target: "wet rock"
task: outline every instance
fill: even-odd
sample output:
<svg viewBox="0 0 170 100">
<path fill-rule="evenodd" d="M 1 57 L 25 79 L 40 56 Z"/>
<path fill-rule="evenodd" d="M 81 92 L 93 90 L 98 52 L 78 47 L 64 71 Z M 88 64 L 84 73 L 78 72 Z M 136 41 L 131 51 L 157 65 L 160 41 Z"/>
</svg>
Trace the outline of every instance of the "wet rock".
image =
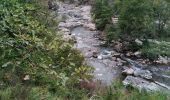
<svg viewBox="0 0 170 100">
<path fill-rule="evenodd" d="M 141 78 L 148 79 L 152 79 L 152 73 L 148 70 L 144 70 L 138 69 L 134 71 L 134 76 L 143 77 Z"/>
<path fill-rule="evenodd" d="M 110 51 L 105 50 L 101 53 L 104 55 L 111 55 L 113 53 Z"/>
<path fill-rule="evenodd" d="M 134 73 L 134 69 L 130 68 L 126 69 L 121 73 L 124 75 L 133 75 Z"/>
<path fill-rule="evenodd" d="M 102 55 L 98 55 L 100 56 L 96 57 L 100 60 L 102 60 L 103 59 Z"/>
<path fill-rule="evenodd" d="M 150 82 L 138 77 L 128 76 L 127 76 L 123 82 L 124 85 L 127 86 L 131 86 L 140 90 L 144 90 L 143 89 L 149 92 L 154 91 L 159 91 L 161 87 L 158 85 L 152 82 Z"/>
</svg>

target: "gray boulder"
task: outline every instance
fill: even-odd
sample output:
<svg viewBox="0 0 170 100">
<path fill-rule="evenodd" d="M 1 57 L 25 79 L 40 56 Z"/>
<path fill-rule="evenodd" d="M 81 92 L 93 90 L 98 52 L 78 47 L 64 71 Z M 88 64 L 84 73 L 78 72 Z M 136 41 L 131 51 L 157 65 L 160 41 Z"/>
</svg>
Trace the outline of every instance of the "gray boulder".
<svg viewBox="0 0 170 100">
<path fill-rule="evenodd" d="M 147 81 L 139 77 L 129 76 L 127 76 L 123 82 L 124 85 L 127 86 L 131 86 L 140 90 L 141 92 L 141 90 L 145 90 L 149 92 L 156 91 L 160 91 L 161 88 L 163 88 L 158 85 L 152 82 Z"/>
<path fill-rule="evenodd" d="M 152 73 L 148 70 L 136 69 L 134 72 L 134 76 L 136 76 L 146 79 L 152 79 Z"/>
</svg>

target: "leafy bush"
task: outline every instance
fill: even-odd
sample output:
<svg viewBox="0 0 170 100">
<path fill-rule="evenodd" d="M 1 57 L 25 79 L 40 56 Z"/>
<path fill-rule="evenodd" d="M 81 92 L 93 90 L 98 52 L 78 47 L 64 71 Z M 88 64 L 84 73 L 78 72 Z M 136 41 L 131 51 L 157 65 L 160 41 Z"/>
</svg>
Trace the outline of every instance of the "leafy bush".
<svg viewBox="0 0 170 100">
<path fill-rule="evenodd" d="M 160 56 L 168 56 L 169 58 L 170 54 L 170 50 L 169 52 L 170 48 L 170 43 L 163 41 L 159 43 L 156 43 L 150 42 L 145 45 L 144 46 L 141 50 L 143 54 L 143 56 L 148 58 L 152 60 L 156 59 Z"/>
<path fill-rule="evenodd" d="M 119 26 L 123 37 L 128 37 L 128 39 L 141 38 L 145 38 L 154 37 L 152 36 L 153 34 L 151 33 L 154 33 L 153 26 L 153 22 L 151 14 L 153 13 L 151 3 L 147 0 L 124 0 L 122 4 L 119 19 Z"/>
<path fill-rule="evenodd" d="M 108 1 L 102 0 L 96 0 L 95 5 L 94 3 L 93 10 L 94 20 L 96 24 L 97 27 L 101 30 L 103 30 L 105 27 L 107 23 L 108 25 L 111 21 L 111 17 L 114 16 L 118 16 L 119 21 L 118 23 L 121 35 L 121 36 L 126 38 L 130 40 L 131 39 L 132 40 L 136 38 L 157 38 L 170 36 L 168 32 L 170 27 L 169 21 L 170 11 L 170 3 L 164 0 L 155 0 L 151 1 L 145 0 L 117 0 L 113 1 L 113 0 Z"/>
<path fill-rule="evenodd" d="M 106 35 L 107 41 L 108 44 L 112 42 L 112 40 L 116 40 L 120 38 L 120 34 L 118 30 L 116 25 L 107 24 L 104 31 Z"/>
<path fill-rule="evenodd" d="M 169 24 L 170 16 L 169 18 L 170 14 L 170 2 L 163 0 L 154 0 L 153 4 L 154 16 L 154 20 L 156 21 L 155 25 L 156 29 L 156 33 L 158 33 L 156 35 L 158 38 L 163 37 L 168 37 L 170 36 L 169 32 L 170 26 L 170 22 Z"/>
<path fill-rule="evenodd" d="M 95 23 L 96 23 L 96 27 L 100 30 L 103 30 L 107 24 L 111 23 L 111 18 L 113 14 L 112 12 L 113 12 L 110 6 L 109 7 L 109 2 L 106 0 L 96 0 L 93 6 L 93 11 L 92 9 L 93 14 L 93 18 Z"/>
<path fill-rule="evenodd" d="M 75 84 L 79 83 L 79 79 L 74 77 L 79 77 L 88 75 L 92 70 L 86 70 L 81 74 L 77 74 L 76 70 L 82 67 L 84 59 L 80 52 L 73 48 L 69 43 L 65 43 L 60 35 L 56 31 L 53 25 L 49 17 L 47 17 L 47 14 L 37 2 L 33 1 L 29 3 L 19 0 L 1 0 L 0 3 L 0 53 L 1 51 L 0 60 L 0 84 L 2 81 L 2 87 L 7 89 L 10 86 L 16 86 L 17 84 L 21 84 L 30 86 L 41 86 L 45 88 L 49 91 L 57 94 L 61 96 L 66 96 L 67 92 L 72 92 L 72 88 Z M 42 21 L 42 19 L 45 19 L 48 18 L 47 21 Z M 70 80 L 74 80 L 72 83 L 70 83 Z M 51 17 L 49 13 L 48 16 Z M 76 90 L 76 87 L 73 89 Z M 73 95 L 73 97 L 77 95 Z"/>
</svg>

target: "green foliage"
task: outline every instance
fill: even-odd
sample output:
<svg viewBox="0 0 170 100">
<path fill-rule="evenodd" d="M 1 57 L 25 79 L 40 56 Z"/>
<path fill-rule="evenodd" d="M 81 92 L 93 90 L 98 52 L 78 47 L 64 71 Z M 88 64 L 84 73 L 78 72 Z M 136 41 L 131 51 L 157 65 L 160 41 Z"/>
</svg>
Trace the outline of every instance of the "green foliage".
<svg viewBox="0 0 170 100">
<path fill-rule="evenodd" d="M 123 1 L 121 8 L 119 19 L 119 25 L 121 32 L 122 33 L 124 37 L 128 37 L 129 39 L 138 38 L 146 38 L 152 37 L 152 33 L 154 33 L 153 26 L 153 22 L 151 14 L 152 16 L 152 12 L 153 14 L 152 7 L 150 1 L 146 0 L 123 0 L 122 3 Z"/>
<path fill-rule="evenodd" d="M 74 85 L 79 83 L 79 79 L 75 79 L 75 77 L 84 78 L 90 79 L 86 76 L 92 71 L 88 70 L 81 70 L 85 73 L 75 74 L 77 69 L 82 68 L 84 59 L 80 52 L 73 48 L 69 43 L 65 43 L 60 35 L 56 31 L 53 24 L 51 24 L 51 16 L 46 10 L 42 9 L 41 5 L 36 2 L 27 3 L 19 0 L 1 0 L 0 3 L 0 63 L 0 81 L 2 86 L 5 90 L 5 92 L 2 92 L 2 95 L 11 95 L 9 86 L 15 87 L 18 84 L 27 85 L 31 87 L 33 86 L 37 87 L 41 86 L 48 90 L 48 92 L 54 93 L 58 96 L 68 96 L 65 95 L 77 89 L 77 96 L 79 93 L 78 86 L 72 89 Z M 73 95 L 72 98 L 76 98 L 76 95 Z M 9 98 L 7 96 L 1 98 Z M 28 93 L 25 93 L 27 98 Z M 47 22 L 42 19 L 46 20 L 47 17 Z M 14 88 L 15 91 L 18 88 Z M 71 80 L 77 80 L 75 81 L 70 81 Z"/>
<path fill-rule="evenodd" d="M 150 42 L 144 45 L 144 46 L 141 50 L 143 54 L 143 56 L 148 58 L 152 60 L 156 59 L 160 56 L 168 56 L 169 58 L 170 54 L 170 50 L 169 52 L 170 48 L 170 43 L 163 41 L 159 43 L 154 43 Z"/>
<path fill-rule="evenodd" d="M 107 41 L 108 44 L 112 42 L 112 40 L 116 40 L 120 38 L 120 34 L 119 33 L 116 25 L 107 24 L 104 31 L 106 35 Z"/>
<path fill-rule="evenodd" d="M 106 24 L 112 23 L 111 22 L 111 18 L 113 14 L 112 12 L 113 12 L 110 6 L 109 7 L 109 2 L 106 0 L 96 0 L 93 6 L 93 17 L 95 24 L 96 22 L 96 26 L 99 30 L 103 30 L 105 28 Z"/>
<path fill-rule="evenodd" d="M 169 18 L 170 14 L 170 2 L 163 0 L 154 0 L 153 2 L 154 18 L 156 21 L 155 25 L 156 29 L 156 34 L 157 32 L 156 36 L 160 37 L 158 38 L 162 37 L 166 37 L 170 36 L 169 32 L 170 26 L 170 22 L 169 24 L 170 16 Z"/>
<path fill-rule="evenodd" d="M 127 38 L 127 39 L 142 38 L 157 38 L 169 36 L 169 31 L 170 25 L 169 21 L 170 11 L 170 3 L 164 0 L 154 0 L 150 1 L 146 0 L 115 0 L 117 1 L 110 0 L 109 2 L 104 0 L 96 0 L 95 5 L 94 3 L 93 10 L 94 20 L 96 24 L 97 27 L 102 30 L 105 28 L 106 24 L 109 24 L 111 21 L 111 17 L 114 16 L 118 16 L 119 20 L 118 24 L 119 26 L 118 30 L 120 29 L 121 36 Z"/>
<path fill-rule="evenodd" d="M 166 38 L 168 41 L 170 34 L 169 35 L 170 27 L 170 2 L 167 0 L 108 0 L 110 1 L 104 0 L 96 0 L 92 10 L 94 18 L 94 22 L 95 22 L 97 27 L 100 30 L 104 31 L 106 37 L 107 43 L 111 44 L 113 40 L 121 40 L 123 44 L 123 46 L 129 50 L 133 51 L 137 51 L 142 48 L 137 46 L 134 41 L 136 39 L 146 40 L 149 39 L 157 39 L 157 40 L 161 39 L 165 40 Z M 161 52 L 154 52 L 151 56 L 155 55 L 155 57 L 150 57 L 148 56 L 152 54 L 146 53 L 146 47 L 149 51 L 149 52 L 154 49 L 150 48 L 151 47 L 156 47 L 154 46 L 148 46 L 143 48 L 142 52 L 143 50 L 146 55 L 144 56 L 151 58 L 155 58 L 159 55 L 168 55 L 169 57 L 169 54 L 164 54 Z M 118 18 L 118 23 L 111 23 L 111 18 L 117 16 Z M 130 46 L 123 43 L 130 42 Z"/>
</svg>

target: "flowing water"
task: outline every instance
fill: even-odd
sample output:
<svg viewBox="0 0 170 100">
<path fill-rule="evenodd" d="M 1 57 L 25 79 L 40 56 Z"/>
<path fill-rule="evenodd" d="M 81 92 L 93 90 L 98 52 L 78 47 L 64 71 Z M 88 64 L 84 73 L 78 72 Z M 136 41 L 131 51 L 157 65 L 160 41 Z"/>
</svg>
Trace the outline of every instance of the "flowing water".
<svg viewBox="0 0 170 100">
<path fill-rule="evenodd" d="M 100 41 L 96 38 L 94 36 L 98 33 L 95 31 L 90 31 L 86 28 L 82 27 L 78 27 L 74 28 L 71 32 L 77 39 L 77 43 L 75 45 L 76 49 L 77 48 L 85 55 L 86 63 L 91 66 L 95 68 L 94 73 L 94 75 L 95 79 L 99 80 L 103 83 L 107 85 L 111 85 L 112 82 L 117 79 L 120 75 L 120 71 L 118 67 L 116 67 L 116 63 L 115 61 L 111 61 L 110 59 L 110 62 L 111 66 L 107 65 L 108 63 L 101 59 L 94 58 L 90 56 L 91 57 L 87 56 L 90 55 L 94 52 L 98 52 L 99 55 L 102 51 L 107 50 L 107 48 L 104 49 L 99 46 Z"/>
<path fill-rule="evenodd" d="M 94 23 L 92 23 L 91 12 L 91 6 L 89 5 L 83 5 L 77 6 L 73 4 L 68 4 L 59 2 L 58 4 L 59 8 L 57 12 L 59 16 L 59 20 L 60 19 L 64 20 L 59 23 L 59 29 L 64 33 L 64 37 L 70 37 L 74 36 L 76 39 L 77 43 L 75 43 L 75 48 L 79 49 L 85 57 L 85 62 L 89 65 L 95 68 L 94 73 L 95 80 L 100 80 L 103 84 L 110 85 L 115 80 L 120 79 L 121 75 L 121 70 L 122 66 L 120 65 L 121 61 L 120 63 L 121 58 L 118 57 L 113 59 L 107 58 L 95 58 L 100 56 L 101 54 L 105 56 L 104 57 L 108 56 L 105 51 L 109 52 L 113 52 L 112 48 L 105 48 L 100 46 L 101 41 L 95 36 L 98 36 L 100 32 L 96 31 Z M 141 69 L 145 69 L 151 71 L 153 75 L 153 80 L 164 84 L 165 85 L 170 86 L 170 66 L 144 66 L 139 63 L 135 61 L 129 60 L 131 61 L 126 61 L 128 62 L 132 64 L 132 65 Z M 96 53 L 96 57 L 92 57 L 94 53 Z"/>
</svg>

